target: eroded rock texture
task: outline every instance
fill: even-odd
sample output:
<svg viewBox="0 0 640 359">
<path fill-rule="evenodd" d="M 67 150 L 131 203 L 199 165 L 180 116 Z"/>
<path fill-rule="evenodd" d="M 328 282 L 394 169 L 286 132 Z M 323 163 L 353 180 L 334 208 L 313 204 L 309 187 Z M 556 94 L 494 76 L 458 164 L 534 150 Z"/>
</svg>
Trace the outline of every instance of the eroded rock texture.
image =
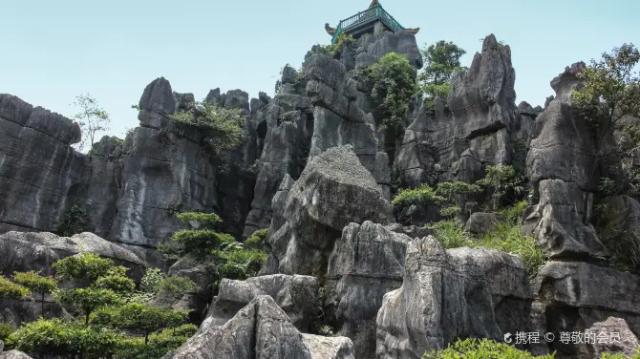
<svg viewBox="0 0 640 359">
<path fill-rule="evenodd" d="M 329 320 L 338 330 L 338 334 L 353 338 L 357 358 L 372 358 L 375 354 L 376 315 L 381 305 L 384 294 L 401 286 L 404 267 L 405 252 L 407 244 L 411 239 L 406 235 L 393 232 L 379 224 L 367 221 L 360 225 L 353 222 L 344 228 L 341 239 L 337 241 L 330 257 L 326 276 L 327 282 L 325 286 L 326 297 L 325 306 Z"/>
<path fill-rule="evenodd" d="M 381 223 L 387 223 L 391 218 L 391 208 L 389 202 L 384 198 L 382 190 L 369 171 L 361 165 L 351 147 L 334 147 L 310 160 L 300 177 L 288 192 L 286 203 L 284 209 L 278 209 L 286 220 L 280 227 L 271 227 L 269 239 L 272 250 L 266 272 L 294 274 L 321 274 L 325 272 L 328 257 L 335 241 L 341 237 L 342 229 L 351 222 L 361 223 L 366 220 L 370 220 Z"/>
<path fill-rule="evenodd" d="M 406 255 L 404 280 L 401 287 L 386 294 L 377 317 L 377 343 L 376 354 L 378 358 L 420 358 L 425 351 L 444 348 L 458 337 L 482 337 L 502 340 L 504 333 L 517 331 L 528 327 L 529 313 L 532 296 L 526 271 L 520 259 L 505 253 L 491 250 L 462 248 L 445 250 L 433 236 L 409 242 Z"/>
</svg>

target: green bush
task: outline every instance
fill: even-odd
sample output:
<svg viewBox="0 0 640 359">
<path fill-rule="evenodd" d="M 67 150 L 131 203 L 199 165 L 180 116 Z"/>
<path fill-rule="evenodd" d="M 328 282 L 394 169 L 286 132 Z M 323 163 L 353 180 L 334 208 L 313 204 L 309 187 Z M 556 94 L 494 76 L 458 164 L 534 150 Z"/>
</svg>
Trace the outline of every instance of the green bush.
<svg viewBox="0 0 640 359">
<path fill-rule="evenodd" d="M 600 358 L 601 359 L 640 359 L 640 349 L 638 349 L 635 354 L 630 357 L 627 356 L 621 353 L 603 353 Z"/>
<path fill-rule="evenodd" d="M 67 237 L 81 233 L 91 231 L 90 219 L 86 211 L 82 206 L 74 205 L 66 209 L 62 217 L 62 221 L 57 228 L 56 233 L 61 236 Z"/>
<path fill-rule="evenodd" d="M 155 293 L 160 289 L 160 283 L 165 277 L 164 273 L 158 268 L 147 268 L 140 282 L 141 290 L 146 292 Z"/>
<path fill-rule="evenodd" d="M 213 253 L 212 251 L 222 246 L 235 242 L 235 239 L 230 234 L 222 233 L 209 229 L 185 229 L 176 232 L 172 235 L 171 240 L 179 244 L 183 249 L 184 254 L 190 254 L 197 258 L 202 258 Z"/>
<path fill-rule="evenodd" d="M 169 276 L 164 278 L 158 283 L 157 292 L 160 296 L 165 297 L 178 298 L 187 293 L 194 291 L 196 287 L 195 283 L 191 280 L 187 278 L 178 276 Z"/>
<path fill-rule="evenodd" d="M 110 357 L 114 352 L 116 347 L 123 337 L 121 334 L 104 328 L 95 328 L 83 326 L 72 322 L 65 322 L 59 319 L 41 319 L 25 324 L 9 336 L 7 343 L 10 347 L 35 355 L 44 356 L 79 357 L 89 359 Z"/>
<path fill-rule="evenodd" d="M 17 284 L 2 276 L 0 276 L 0 299 L 22 299 L 28 297 L 29 293 L 29 289 L 21 285 Z"/>
<path fill-rule="evenodd" d="M 205 142 L 214 152 L 218 154 L 236 147 L 240 144 L 242 137 L 242 127 L 244 120 L 244 115 L 240 109 L 232 108 L 225 108 L 202 102 L 204 103 L 196 103 L 194 107 L 186 111 L 176 113 L 170 117 L 180 123 L 196 127 L 208 134 Z"/>
<path fill-rule="evenodd" d="M 244 244 L 248 247 L 254 249 L 262 250 L 266 250 L 268 246 L 266 243 L 266 239 L 269 233 L 269 228 L 261 229 L 255 231 L 245 240 Z"/>
<path fill-rule="evenodd" d="M 441 182 L 437 184 L 435 191 L 436 194 L 443 197 L 450 203 L 454 201 L 456 196 L 465 195 L 471 195 L 481 193 L 482 189 L 479 185 L 475 184 L 471 184 L 461 181 L 451 181 L 449 182 Z"/>
<path fill-rule="evenodd" d="M 7 323 L 4 323 L 0 322 L 0 340 L 5 341 L 15 330 L 13 326 Z"/>
<path fill-rule="evenodd" d="M 432 187 L 426 184 L 422 184 L 419 187 L 411 189 L 404 189 L 394 196 L 392 203 L 395 207 L 402 206 L 408 206 L 413 204 L 417 205 L 438 204 L 445 202 L 445 198 L 437 193 Z"/>
<path fill-rule="evenodd" d="M 111 290 L 107 289 L 89 288 L 75 288 L 73 289 L 65 289 L 57 291 L 55 294 L 57 301 L 65 308 L 78 312 L 84 316 L 84 323 L 88 324 L 92 313 L 99 307 L 117 304 L 121 302 L 122 298 L 117 294 Z"/>
<path fill-rule="evenodd" d="M 422 50 L 425 60 L 425 66 L 424 70 L 419 77 L 422 89 L 426 96 L 425 101 L 428 107 L 433 108 L 434 100 L 437 96 L 446 100 L 450 87 L 449 82 L 452 74 L 463 69 L 460 63 L 460 57 L 465 54 L 465 51 L 452 42 L 442 40 Z"/>
<path fill-rule="evenodd" d="M 110 268 L 105 275 L 98 277 L 93 286 L 96 288 L 113 290 L 112 291 L 121 295 L 125 295 L 129 294 L 134 291 L 135 287 L 135 282 L 126 275 L 128 268 L 121 266 Z"/>
<path fill-rule="evenodd" d="M 222 222 L 222 219 L 218 215 L 214 213 L 194 212 L 181 212 L 176 215 L 177 219 L 186 224 L 197 223 L 196 227 L 203 226 L 210 226 L 218 224 Z"/>
<path fill-rule="evenodd" d="M 405 56 L 394 52 L 390 52 L 385 55 L 376 62 L 363 71 L 364 81 L 370 86 L 371 90 L 370 94 L 373 100 L 377 105 L 376 109 L 377 117 L 382 119 L 381 126 L 390 138 L 394 139 L 401 135 L 404 130 L 409 110 L 409 106 L 412 98 L 418 91 L 416 79 L 417 75 L 416 70 Z"/>
<path fill-rule="evenodd" d="M 437 222 L 429 226 L 428 228 L 434 231 L 434 234 L 437 240 L 442 244 L 445 249 L 463 247 L 472 245 L 470 236 L 460 225 L 456 220 L 447 220 L 443 221 Z"/>
<path fill-rule="evenodd" d="M 444 350 L 428 352 L 423 355 L 423 359 L 553 359 L 555 356 L 551 354 L 543 356 L 535 356 L 529 353 L 506 344 L 500 343 L 487 339 L 465 339 L 463 340 L 458 340 Z"/>
<path fill-rule="evenodd" d="M 32 294 L 37 294 L 41 303 L 41 314 L 44 315 L 45 296 L 54 291 L 57 287 L 57 280 L 54 278 L 46 276 L 42 276 L 35 272 L 32 271 L 28 272 L 14 272 L 14 281 L 30 290 Z"/>
<path fill-rule="evenodd" d="M 64 279 L 84 281 L 93 282 L 98 278 L 105 275 L 113 268 L 114 264 L 112 260 L 104 258 L 90 252 L 86 252 L 65 258 L 57 261 L 53 264 L 53 268 L 58 276 Z"/>
</svg>

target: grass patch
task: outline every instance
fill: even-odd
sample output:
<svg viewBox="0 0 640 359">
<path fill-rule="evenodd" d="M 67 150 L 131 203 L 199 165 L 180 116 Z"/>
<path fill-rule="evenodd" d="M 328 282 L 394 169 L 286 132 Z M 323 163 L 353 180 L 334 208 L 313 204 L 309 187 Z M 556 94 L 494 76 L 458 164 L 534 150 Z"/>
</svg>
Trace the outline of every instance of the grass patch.
<svg viewBox="0 0 640 359">
<path fill-rule="evenodd" d="M 418 187 L 410 189 L 403 189 L 393 198 L 392 203 L 395 206 L 399 206 L 415 204 L 424 204 L 433 203 L 437 204 L 445 201 L 445 198 L 437 194 L 435 190 L 431 186 L 424 184 Z"/>
<path fill-rule="evenodd" d="M 423 355 L 423 359 L 459 359 L 463 358 L 474 359 L 552 359 L 556 356 L 552 354 L 541 356 L 536 356 L 526 351 L 521 350 L 506 344 L 500 343 L 487 339 L 466 339 L 458 340 L 450 345 L 447 349 L 443 350 L 428 352 Z"/>
</svg>

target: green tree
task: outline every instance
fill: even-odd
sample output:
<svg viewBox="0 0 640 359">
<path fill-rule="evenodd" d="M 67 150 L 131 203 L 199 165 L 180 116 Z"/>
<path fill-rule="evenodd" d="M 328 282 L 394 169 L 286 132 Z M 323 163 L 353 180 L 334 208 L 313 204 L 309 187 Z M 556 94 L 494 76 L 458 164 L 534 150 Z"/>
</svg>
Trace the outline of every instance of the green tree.
<svg viewBox="0 0 640 359">
<path fill-rule="evenodd" d="M 98 104 L 97 100 L 89 94 L 83 94 L 76 97 L 73 105 L 78 108 L 78 113 L 72 117 L 77 120 L 83 134 L 82 139 L 77 148 L 81 151 L 85 150 L 87 146 L 92 149 L 98 133 L 107 131 L 109 130 L 110 120 L 109 114 L 102 108 Z"/>
<path fill-rule="evenodd" d="M 100 277 L 108 274 L 110 270 L 114 267 L 113 261 L 109 259 L 101 257 L 95 254 L 89 252 L 85 252 L 56 261 L 53 265 L 53 268 L 58 276 L 63 279 L 79 281 L 86 285 L 88 285 Z"/>
<path fill-rule="evenodd" d="M 21 285 L 17 284 L 2 276 L 0 276 L 0 299 L 21 299 L 26 298 L 29 294 L 29 289 Z"/>
<path fill-rule="evenodd" d="M 492 201 L 492 209 L 496 209 L 499 208 L 502 201 L 508 198 L 509 202 L 513 202 L 514 198 L 522 194 L 526 189 L 522 186 L 524 179 L 520 176 L 519 176 L 515 168 L 509 165 L 498 164 L 485 167 L 485 177 L 476 182 L 477 184 L 488 190 L 490 192 Z"/>
<path fill-rule="evenodd" d="M 135 282 L 126 275 L 128 268 L 121 266 L 117 266 L 108 270 L 107 273 L 97 278 L 93 286 L 96 288 L 104 289 L 108 289 L 113 291 L 121 295 L 127 295 L 134 291 L 135 287 Z"/>
<path fill-rule="evenodd" d="M 382 120 L 380 124 L 386 133 L 386 146 L 388 150 L 395 145 L 394 141 L 401 136 L 406 125 L 411 100 L 418 90 L 416 80 L 417 74 L 416 70 L 405 56 L 391 51 L 385 55 L 375 63 L 364 70 L 364 79 L 371 89 L 371 97 L 377 105 L 376 110 L 377 118 Z"/>
<path fill-rule="evenodd" d="M 113 291 L 108 289 L 92 288 L 76 288 L 72 289 L 64 289 L 56 292 L 55 295 L 60 304 L 66 308 L 73 309 L 81 313 L 84 317 L 84 321 L 85 325 L 88 325 L 91 315 L 97 308 L 110 305 L 114 305 L 120 303 L 122 299 L 118 294 Z"/>
<path fill-rule="evenodd" d="M 240 144 L 242 137 L 243 129 L 243 125 L 245 117 L 240 109 L 232 108 L 225 108 L 204 102 L 197 102 L 192 108 L 176 113 L 170 117 L 178 122 L 199 128 L 202 131 L 207 134 L 205 143 L 217 154 L 235 148 Z"/>
<path fill-rule="evenodd" d="M 39 297 L 41 305 L 41 316 L 45 315 L 44 305 L 45 301 L 45 296 L 56 289 L 58 284 L 56 279 L 48 276 L 43 276 L 33 271 L 28 272 L 14 272 L 14 281 L 19 284 L 29 289 L 33 294 L 37 294 Z"/>
<path fill-rule="evenodd" d="M 426 96 L 426 101 L 429 106 L 433 106 L 433 100 L 437 97 L 446 98 L 450 89 L 449 81 L 453 73 L 463 69 L 460 62 L 460 57 L 467 52 L 452 42 L 442 40 L 422 50 L 423 55 L 425 59 L 425 68 L 421 73 L 419 78 L 422 89 Z"/>
<path fill-rule="evenodd" d="M 85 209 L 77 205 L 73 205 L 64 211 L 61 222 L 56 229 L 56 233 L 61 236 L 67 237 L 84 232 L 91 231 L 91 226 L 90 219 Z"/>
</svg>

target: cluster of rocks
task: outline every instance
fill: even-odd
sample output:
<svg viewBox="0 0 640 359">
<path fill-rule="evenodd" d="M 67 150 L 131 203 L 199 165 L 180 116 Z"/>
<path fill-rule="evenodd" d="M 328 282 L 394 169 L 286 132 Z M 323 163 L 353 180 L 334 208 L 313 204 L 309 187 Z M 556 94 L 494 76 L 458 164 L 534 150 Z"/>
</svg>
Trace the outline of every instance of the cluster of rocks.
<svg viewBox="0 0 640 359">
<path fill-rule="evenodd" d="M 403 138 L 391 152 L 372 103 L 356 73 L 392 50 L 406 55 L 418 69 L 422 64 L 413 32 L 392 33 L 379 27 L 333 54 L 311 50 L 300 71 L 285 66 L 274 99 L 264 94 L 250 101 L 243 91 L 211 91 L 204 101 L 220 106 L 240 109 L 246 118 L 242 145 L 219 159 L 206 148 L 204 134 L 172 119 L 170 115 L 194 104 L 194 95 L 174 93 L 168 81 L 160 78 L 148 85 L 140 101 L 139 126 L 122 142 L 112 138 L 102 139 L 87 156 L 76 152 L 70 146 L 79 139 L 79 130 L 71 121 L 8 95 L 0 95 L 0 188 L 6 199 L 0 206 L 0 232 L 15 230 L 26 232 L 53 231 L 60 223 L 66 209 L 75 204 L 86 206 L 95 233 L 65 238 L 48 233 L 9 232 L 0 236 L 0 272 L 8 274 L 16 270 L 50 271 L 52 261 L 87 250 L 115 259 L 136 271 L 159 260 L 156 247 L 179 227 L 172 213 L 181 210 L 217 211 L 224 219 L 228 230 L 240 238 L 262 228 L 270 228 L 267 243 L 271 251 L 260 276 L 243 281 L 223 279 L 210 306 L 206 292 L 186 305 L 207 315 L 196 335 L 167 358 L 420 358 L 425 351 L 443 348 L 458 338 L 481 337 L 501 341 L 506 334 L 525 331 L 552 332 L 598 330 L 622 331 L 629 340 L 622 347 L 546 344 L 527 347 L 536 353 L 558 352 L 561 357 L 592 357 L 604 351 L 632 351 L 640 331 L 640 276 L 608 267 L 607 258 L 619 239 L 639 249 L 640 205 L 634 198 L 619 195 L 604 200 L 621 215 L 606 220 L 615 232 L 601 239 L 592 223 L 594 197 L 601 174 L 598 137 L 573 114 L 570 92 L 578 85 L 582 64 L 573 65 L 551 83 L 557 94 L 543 109 L 515 103 L 514 74 L 509 47 L 488 36 L 469 69 L 453 76 L 449 98 L 435 100 L 435 109 L 415 101 Z M 549 260 L 531 281 L 520 257 L 493 250 L 462 248 L 446 250 L 427 230 L 397 224 L 390 203 L 393 170 L 401 187 L 448 180 L 474 181 L 482 177 L 487 165 L 509 164 L 526 171 L 533 191 L 524 230 L 536 238 Z M 208 287 L 208 264 L 182 257 L 169 272 L 191 278 L 202 288 Z M 498 221 L 494 215 L 475 213 L 467 224 L 470 232 L 483 233 Z M 32 317 L 16 318 L 16 310 L 5 310 L 2 319 L 19 322 Z"/>
</svg>

